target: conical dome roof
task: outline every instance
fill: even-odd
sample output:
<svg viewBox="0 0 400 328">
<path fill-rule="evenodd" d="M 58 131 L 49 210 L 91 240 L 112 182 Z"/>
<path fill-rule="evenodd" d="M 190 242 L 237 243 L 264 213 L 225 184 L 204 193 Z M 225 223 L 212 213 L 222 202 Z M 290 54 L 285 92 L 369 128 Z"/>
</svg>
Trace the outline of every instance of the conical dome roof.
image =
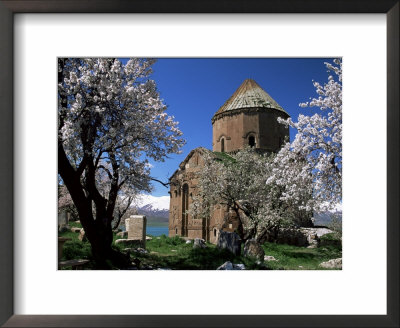
<svg viewBox="0 0 400 328">
<path fill-rule="evenodd" d="M 288 115 L 286 111 L 265 91 L 252 79 L 246 79 L 235 92 L 219 109 L 215 114 L 215 115 L 239 109 L 254 108 L 271 108 L 283 112 Z"/>
</svg>

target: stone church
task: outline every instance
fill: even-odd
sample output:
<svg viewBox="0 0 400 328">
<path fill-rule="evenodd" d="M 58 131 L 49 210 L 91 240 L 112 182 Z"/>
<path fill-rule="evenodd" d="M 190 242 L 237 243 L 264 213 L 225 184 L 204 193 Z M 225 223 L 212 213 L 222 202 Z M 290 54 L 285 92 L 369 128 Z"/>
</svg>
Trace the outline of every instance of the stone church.
<svg viewBox="0 0 400 328">
<path fill-rule="evenodd" d="M 253 79 L 246 79 L 228 100 L 218 110 L 211 119 L 213 128 L 212 145 L 212 151 L 202 147 L 193 149 L 170 178 L 169 237 L 179 235 L 190 239 L 201 238 L 213 243 L 217 243 L 218 235 L 220 230 L 232 232 L 238 227 L 238 218 L 225 206 L 221 205 L 215 207 L 210 217 L 204 218 L 192 217 L 187 212 L 197 188 L 198 180 L 198 174 L 204 165 L 204 155 L 208 153 L 217 157 L 221 152 L 233 153 L 242 149 L 248 145 L 260 152 L 277 152 L 289 136 L 289 129 L 277 121 L 278 117 L 285 119 L 289 117 L 288 113 L 266 92 Z"/>
</svg>

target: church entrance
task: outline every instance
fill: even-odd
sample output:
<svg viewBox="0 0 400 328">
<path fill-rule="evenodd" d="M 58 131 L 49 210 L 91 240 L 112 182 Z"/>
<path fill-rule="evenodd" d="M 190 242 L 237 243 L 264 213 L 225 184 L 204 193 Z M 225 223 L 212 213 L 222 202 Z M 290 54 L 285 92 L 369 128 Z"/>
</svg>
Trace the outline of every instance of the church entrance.
<svg viewBox="0 0 400 328">
<path fill-rule="evenodd" d="M 183 185 L 182 196 L 182 236 L 187 236 L 188 234 L 188 216 L 187 212 L 189 208 L 189 188 L 187 184 L 185 184 Z"/>
</svg>

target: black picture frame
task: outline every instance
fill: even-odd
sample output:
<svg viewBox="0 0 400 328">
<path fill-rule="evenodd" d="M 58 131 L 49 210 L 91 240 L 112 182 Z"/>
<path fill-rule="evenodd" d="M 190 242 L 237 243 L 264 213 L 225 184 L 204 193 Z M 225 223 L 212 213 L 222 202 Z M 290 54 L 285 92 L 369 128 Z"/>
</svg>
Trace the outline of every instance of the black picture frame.
<svg viewBox="0 0 400 328">
<path fill-rule="evenodd" d="M 64 0 L 40 0 L 36 1 L 0 0 L 0 61 L 1 65 L 0 88 L 0 239 L 0 323 L 6 327 L 167 327 L 226 327 L 399 327 L 399 172 L 399 7 L 399 0 L 219 0 L 188 1 L 182 0 L 100 0 L 86 1 Z M 15 197 L 13 186 L 14 167 L 13 158 L 13 22 L 15 13 L 130 13 L 385 13 L 387 18 L 387 252 L 387 315 L 294 315 L 288 316 L 274 315 L 230 316 L 224 315 L 204 316 L 173 315 L 167 316 L 91 315 L 14 315 L 13 280 L 13 209 Z"/>
</svg>

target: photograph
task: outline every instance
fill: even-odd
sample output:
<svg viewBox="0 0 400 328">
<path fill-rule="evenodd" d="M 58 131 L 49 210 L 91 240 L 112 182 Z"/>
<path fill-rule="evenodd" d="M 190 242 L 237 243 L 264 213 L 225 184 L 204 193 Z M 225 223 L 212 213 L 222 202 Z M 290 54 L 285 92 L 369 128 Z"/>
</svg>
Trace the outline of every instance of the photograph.
<svg viewBox="0 0 400 328">
<path fill-rule="evenodd" d="M 342 58 L 116 58 L 58 58 L 57 76 L 58 134 L 58 270 L 342 270 Z"/>
</svg>

